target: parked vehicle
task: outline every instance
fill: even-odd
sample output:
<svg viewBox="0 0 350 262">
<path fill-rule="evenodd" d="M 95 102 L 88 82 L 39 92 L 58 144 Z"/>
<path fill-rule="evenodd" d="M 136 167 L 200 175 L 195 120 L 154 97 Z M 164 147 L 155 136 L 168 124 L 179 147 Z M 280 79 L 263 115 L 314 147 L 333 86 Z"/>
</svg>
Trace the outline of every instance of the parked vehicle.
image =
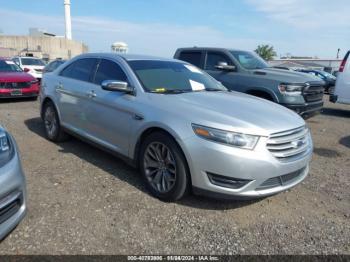
<svg viewBox="0 0 350 262">
<path fill-rule="evenodd" d="M 26 97 L 30 97 L 34 99 L 38 98 L 39 90 L 39 84 L 37 79 L 32 76 L 28 74 L 23 72 L 22 69 L 17 66 L 12 60 L 4 59 L 0 59 L 0 98 Z"/>
<path fill-rule="evenodd" d="M 43 70 L 43 73 L 47 73 L 52 72 L 57 69 L 60 65 L 64 64 L 67 60 L 57 59 L 55 60 L 54 60 L 45 66 Z"/>
<path fill-rule="evenodd" d="M 327 72 L 321 70 L 305 69 L 299 69 L 295 71 L 311 74 L 318 77 L 325 82 L 325 92 L 327 93 L 331 92 L 329 91 L 334 88 L 336 80 L 336 77 L 333 75 Z"/>
<path fill-rule="evenodd" d="M 40 81 L 41 81 L 42 76 L 42 72 L 45 66 L 45 65 L 44 61 L 38 58 L 34 57 L 29 57 L 23 56 L 25 57 L 19 56 L 17 56 L 12 59 L 18 66 L 22 68 L 23 71 L 31 75 Z"/>
<path fill-rule="evenodd" d="M 26 183 L 19 156 L 17 146 L 13 138 L 4 128 L 0 126 L 0 203 L 0 241 L 7 236 L 9 232 L 15 228 L 23 218 L 26 212 Z"/>
<path fill-rule="evenodd" d="M 313 147 L 310 133 L 303 119 L 293 112 L 279 105 L 262 99 L 236 92 L 230 92 L 216 80 L 196 67 L 184 62 L 175 60 L 120 54 L 84 54 L 73 59 L 54 72 L 44 75 L 41 93 L 41 114 L 48 139 L 55 142 L 65 141 L 67 134 L 73 134 L 116 154 L 139 167 L 147 187 L 153 195 L 161 199 L 170 201 L 179 199 L 192 187 L 195 193 L 226 197 L 257 198 L 275 194 L 297 185 L 307 176 Z"/>
<path fill-rule="evenodd" d="M 242 92 L 266 99 L 281 104 L 305 117 L 307 117 L 321 110 L 323 106 L 323 102 L 324 82 L 318 78 L 297 72 L 269 67 L 265 61 L 253 52 L 226 49 L 222 48 L 196 48 L 181 48 L 176 51 L 174 58 L 188 62 L 204 70 L 220 82 L 230 90 Z"/>
<path fill-rule="evenodd" d="M 343 60 L 340 66 L 338 74 L 334 91 L 330 96 L 330 101 L 334 103 L 337 103 L 350 104 L 350 51 L 348 51 Z"/>
</svg>

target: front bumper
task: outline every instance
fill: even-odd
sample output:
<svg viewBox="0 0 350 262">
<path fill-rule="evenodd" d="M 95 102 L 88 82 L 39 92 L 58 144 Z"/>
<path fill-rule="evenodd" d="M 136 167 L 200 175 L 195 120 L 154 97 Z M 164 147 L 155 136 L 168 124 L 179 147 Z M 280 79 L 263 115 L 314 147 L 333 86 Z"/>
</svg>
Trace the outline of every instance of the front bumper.
<svg viewBox="0 0 350 262">
<path fill-rule="evenodd" d="M 19 223 L 25 215 L 26 211 L 26 184 L 24 175 L 19 157 L 17 148 L 13 139 L 11 138 L 12 142 L 15 147 L 16 152 L 12 159 L 4 166 L 0 167 L 0 240 L 6 237 Z"/>
<path fill-rule="evenodd" d="M 318 102 L 313 102 L 302 104 L 282 104 L 286 107 L 294 111 L 300 115 L 303 116 L 307 115 L 311 115 L 319 112 L 322 110 L 324 103 L 323 101 L 316 101 Z"/>
<path fill-rule="evenodd" d="M 275 194 L 286 190 L 298 184 L 305 179 L 309 171 L 309 165 L 312 155 L 312 141 L 310 136 L 310 147 L 304 156 L 295 160 L 288 162 L 282 162 L 274 157 L 266 148 L 267 137 L 261 137 L 255 149 L 251 151 L 236 148 L 201 139 L 195 136 L 183 141 L 182 146 L 190 168 L 192 184 L 195 193 L 205 194 L 210 196 L 233 199 L 250 199 L 259 198 Z M 208 176 L 208 172 L 229 178 L 249 180 L 247 184 L 237 189 L 230 188 L 213 184 Z M 289 174 L 301 170 L 300 174 L 287 184 L 270 187 L 265 189 L 261 187 L 267 180 Z"/>
<path fill-rule="evenodd" d="M 40 89 L 39 88 L 39 84 L 33 84 L 31 87 L 27 88 L 17 89 L 19 90 L 11 89 L 0 89 L 0 98 L 16 98 L 23 97 L 21 98 L 30 97 L 37 97 L 39 94 Z"/>
</svg>

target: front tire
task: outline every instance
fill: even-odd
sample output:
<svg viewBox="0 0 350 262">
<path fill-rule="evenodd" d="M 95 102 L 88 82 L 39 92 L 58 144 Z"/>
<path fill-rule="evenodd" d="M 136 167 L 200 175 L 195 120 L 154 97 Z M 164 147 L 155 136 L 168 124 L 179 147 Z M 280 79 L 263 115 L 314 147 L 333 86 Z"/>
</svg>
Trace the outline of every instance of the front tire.
<svg viewBox="0 0 350 262">
<path fill-rule="evenodd" d="M 173 138 L 166 134 L 161 132 L 156 132 L 148 136 L 142 144 L 139 159 L 139 166 L 148 189 L 155 197 L 165 201 L 175 201 L 181 199 L 187 191 L 189 180 L 189 175 L 187 168 L 186 160 L 180 148 Z"/>
<path fill-rule="evenodd" d="M 52 102 L 48 102 L 44 105 L 43 116 L 45 131 L 46 135 L 49 140 L 55 142 L 62 142 L 66 141 L 69 137 L 68 134 L 63 131 L 61 126 L 60 123 L 57 111 L 53 103 Z"/>
</svg>

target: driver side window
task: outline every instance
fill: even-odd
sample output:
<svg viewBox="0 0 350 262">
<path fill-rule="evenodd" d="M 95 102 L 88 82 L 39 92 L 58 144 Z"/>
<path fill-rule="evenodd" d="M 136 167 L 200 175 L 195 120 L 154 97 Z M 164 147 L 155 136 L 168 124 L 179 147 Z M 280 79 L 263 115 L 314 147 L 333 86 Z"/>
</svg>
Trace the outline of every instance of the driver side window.
<svg viewBox="0 0 350 262">
<path fill-rule="evenodd" d="M 224 62 L 228 64 L 226 65 L 232 65 L 232 63 L 229 58 L 225 55 L 219 53 L 209 52 L 207 54 L 206 64 L 205 68 L 206 70 L 217 71 L 221 71 L 214 66 L 217 66 L 220 62 Z"/>
<path fill-rule="evenodd" d="M 129 82 L 126 75 L 120 66 L 116 63 L 112 61 L 104 59 L 102 59 L 98 67 L 98 69 L 95 76 L 94 83 L 98 85 L 101 85 L 103 81 L 108 80 L 116 80 L 125 82 Z"/>
</svg>

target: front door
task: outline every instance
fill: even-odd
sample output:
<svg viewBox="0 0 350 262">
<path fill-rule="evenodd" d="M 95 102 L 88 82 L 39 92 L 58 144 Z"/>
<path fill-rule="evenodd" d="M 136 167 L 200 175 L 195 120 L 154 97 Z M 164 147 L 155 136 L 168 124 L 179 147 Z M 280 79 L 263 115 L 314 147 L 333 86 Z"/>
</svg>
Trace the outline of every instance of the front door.
<svg viewBox="0 0 350 262">
<path fill-rule="evenodd" d="M 96 72 L 96 75 L 93 81 L 94 83 L 90 91 L 91 95 L 88 103 L 86 106 L 87 109 L 86 114 L 87 119 L 85 128 L 93 140 L 107 147 L 124 155 L 128 156 L 129 141 L 130 127 L 133 116 L 133 108 L 135 96 L 116 91 L 109 91 L 101 89 L 101 85 L 104 80 L 112 80 L 128 82 L 128 78 L 120 66 L 116 62 L 105 59 L 101 59 Z"/>
</svg>

